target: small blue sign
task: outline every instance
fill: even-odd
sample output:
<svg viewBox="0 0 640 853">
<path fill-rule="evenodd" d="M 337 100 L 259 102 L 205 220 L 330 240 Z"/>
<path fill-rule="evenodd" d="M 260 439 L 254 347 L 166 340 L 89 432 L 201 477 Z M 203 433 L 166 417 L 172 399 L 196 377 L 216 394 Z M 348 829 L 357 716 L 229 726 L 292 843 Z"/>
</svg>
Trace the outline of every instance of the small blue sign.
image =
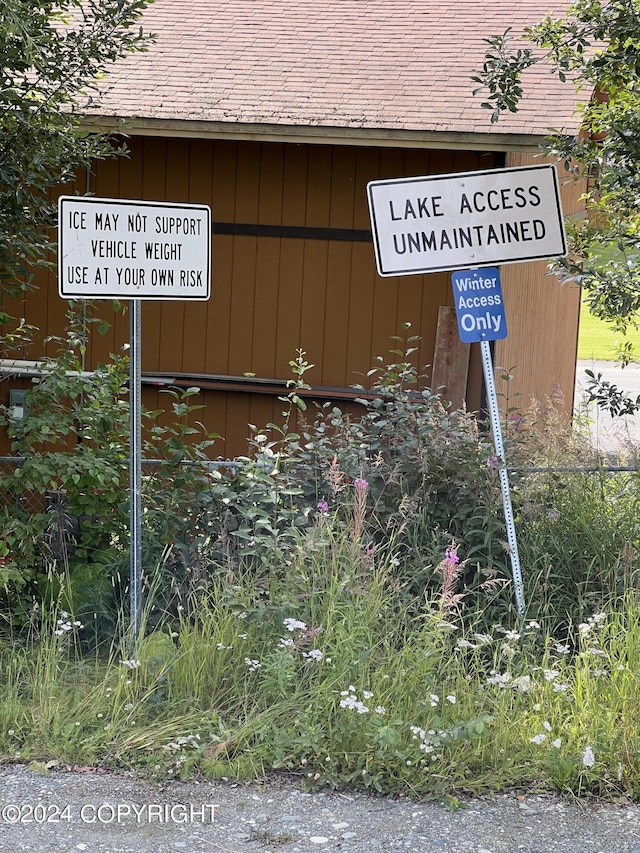
<svg viewBox="0 0 640 853">
<path fill-rule="evenodd" d="M 452 272 L 452 284 L 460 338 L 463 343 L 498 340 L 507 337 L 507 326 L 499 270 L 494 267 Z"/>
</svg>

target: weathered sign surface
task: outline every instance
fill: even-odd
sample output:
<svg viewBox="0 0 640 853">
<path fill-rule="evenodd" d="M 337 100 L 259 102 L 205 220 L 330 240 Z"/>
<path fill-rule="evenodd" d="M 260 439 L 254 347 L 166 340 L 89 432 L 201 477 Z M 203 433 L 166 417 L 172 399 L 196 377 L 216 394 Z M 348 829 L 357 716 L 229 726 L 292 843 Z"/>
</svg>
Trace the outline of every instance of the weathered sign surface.
<svg viewBox="0 0 640 853">
<path fill-rule="evenodd" d="M 172 300 L 207 300 L 210 294 L 211 237 L 211 214 L 209 206 L 69 196 L 59 198 L 58 277 L 60 296 L 64 298 L 97 298 Z"/>
<path fill-rule="evenodd" d="M 380 276 L 395 276 L 487 266 L 553 257 L 565 254 L 566 244 L 557 175 L 553 164 L 369 182 L 367 188 L 377 266 Z"/>
</svg>

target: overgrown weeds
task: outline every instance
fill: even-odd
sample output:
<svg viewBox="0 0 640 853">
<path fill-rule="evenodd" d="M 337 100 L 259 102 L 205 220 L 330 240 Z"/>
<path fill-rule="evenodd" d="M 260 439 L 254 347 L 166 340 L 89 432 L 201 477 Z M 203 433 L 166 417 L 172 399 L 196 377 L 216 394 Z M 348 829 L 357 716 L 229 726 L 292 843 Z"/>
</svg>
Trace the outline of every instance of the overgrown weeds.
<svg viewBox="0 0 640 853">
<path fill-rule="evenodd" d="M 637 719 L 640 606 L 637 587 L 638 474 L 608 474 L 601 466 L 588 473 L 577 470 L 585 460 L 584 445 L 563 420 L 556 401 L 542 410 L 511 414 L 505 426 L 520 550 L 528 609 L 524 619 L 515 614 L 493 449 L 481 423 L 422 386 L 408 337 L 396 351 L 397 363 L 379 367 L 358 421 L 330 405 L 313 414 L 300 409 L 307 361 L 299 352 L 280 424 L 254 429 L 251 451 L 231 469 L 180 465 L 202 450 L 185 451 L 194 409 L 188 397 L 174 400 L 182 425 L 172 436 L 166 463 L 181 479 L 151 481 L 146 497 L 145 616 L 143 631 L 132 654 L 122 604 L 127 594 L 125 534 L 110 529 L 110 540 L 92 550 L 79 548 L 42 563 L 31 586 L 14 584 L 7 601 L 21 600 L 19 619 L 6 609 L 8 628 L 0 653 L 0 747 L 5 757 L 130 766 L 160 778 L 199 772 L 213 777 L 252 776 L 285 770 L 311 786 L 356 786 L 383 792 L 448 797 L 528 783 L 554 790 L 639 796 Z M 4 554 L 7 587 L 14 582 Z"/>
</svg>

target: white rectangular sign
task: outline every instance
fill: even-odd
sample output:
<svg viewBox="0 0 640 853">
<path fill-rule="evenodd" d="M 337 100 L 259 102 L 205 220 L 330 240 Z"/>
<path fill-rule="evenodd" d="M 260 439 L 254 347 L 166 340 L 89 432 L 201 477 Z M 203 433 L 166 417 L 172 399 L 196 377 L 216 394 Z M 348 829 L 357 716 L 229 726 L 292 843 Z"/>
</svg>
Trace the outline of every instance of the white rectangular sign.
<svg viewBox="0 0 640 853">
<path fill-rule="evenodd" d="M 532 166 L 369 182 L 367 188 L 377 268 L 380 276 L 395 276 L 488 266 L 561 256 L 567 252 L 557 175 L 554 165 Z"/>
<path fill-rule="evenodd" d="M 205 205 L 170 203 L 72 196 L 61 196 L 58 205 L 58 279 L 60 296 L 67 299 L 86 298 L 144 299 L 151 300 L 207 300 L 210 294 L 211 242 L 211 210 Z"/>
</svg>

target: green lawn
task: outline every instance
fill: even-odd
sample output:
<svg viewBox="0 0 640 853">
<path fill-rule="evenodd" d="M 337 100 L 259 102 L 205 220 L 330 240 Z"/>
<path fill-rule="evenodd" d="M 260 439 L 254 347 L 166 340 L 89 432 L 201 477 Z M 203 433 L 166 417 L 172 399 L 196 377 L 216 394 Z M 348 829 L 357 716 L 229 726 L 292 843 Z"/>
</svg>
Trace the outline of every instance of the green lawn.
<svg viewBox="0 0 640 853">
<path fill-rule="evenodd" d="M 578 346 L 578 359 L 585 360 L 615 360 L 617 345 L 624 341 L 621 335 L 613 331 L 609 325 L 590 314 L 587 304 L 583 301 L 581 309 L 580 326 Z M 635 347 L 640 353 L 640 330 L 629 330 L 628 339 L 632 341 Z"/>
</svg>

